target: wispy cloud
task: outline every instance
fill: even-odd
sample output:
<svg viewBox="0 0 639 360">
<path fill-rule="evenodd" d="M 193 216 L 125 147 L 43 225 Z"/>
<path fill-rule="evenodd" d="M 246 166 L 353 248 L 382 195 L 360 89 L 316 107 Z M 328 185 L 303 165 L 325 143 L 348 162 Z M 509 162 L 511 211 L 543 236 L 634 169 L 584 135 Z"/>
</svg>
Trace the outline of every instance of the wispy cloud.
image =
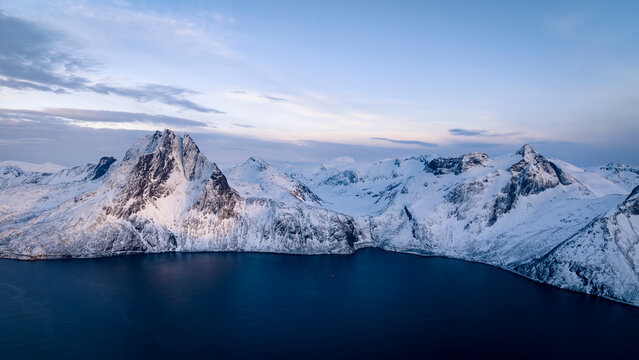
<svg viewBox="0 0 639 360">
<path fill-rule="evenodd" d="M 168 105 L 172 105 L 180 108 L 187 109 L 199 112 L 222 114 L 225 112 L 219 110 L 203 106 L 195 103 L 182 97 L 184 95 L 197 94 L 197 92 L 187 89 L 171 86 L 152 84 L 148 84 L 138 87 L 131 88 L 121 87 L 115 87 L 101 84 L 87 86 L 86 89 L 92 91 L 103 94 L 113 94 L 121 96 L 128 97 L 140 102 L 157 101 Z"/>
<path fill-rule="evenodd" d="M 56 108 L 51 108 L 40 111 L 28 110 L 0 109 L 0 123 L 7 125 L 15 124 L 19 122 L 53 123 L 60 122 L 66 123 L 71 125 L 82 126 L 97 127 L 94 125 L 108 123 L 133 124 L 138 123 L 155 126 L 159 128 L 164 127 L 189 127 L 210 128 L 214 127 L 203 122 L 177 117 L 139 113 L 108 111 L 103 111 L 80 109 Z"/>
<path fill-rule="evenodd" d="M 488 132 L 485 130 L 472 130 L 456 128 L 454 129 L 449 129 L 448 131 L 451 135 L 458 136 L 482 136 L 486 134 Z"/>
<path fill-rule="evenodd" d="M 396 144 L 409 145 L 415 145 L 423 147 L 431 147 L 438 146 L 437 144 L 433 143 L 415 140 L 401 140 L 393 139 L 382 137 L 373 137 L 370 139 L 388 142 Z"/>
<path fill-rule="evenodd" d="M 465 129 L 457 128 L 447 130 L 449 134 L 454 136 L 475 137 L 508 137 L 522 135 L 521 132 L 497 133 L 487 130 Z"/>
<path fill-rule="evenodd" d="M 320 140 L 324 140 L 328 138 L 344 140 L 348 137 L 357 137 L 361 140 L 367 139 L 371 136 L 398 129 L 394 122 L 403 117 L 397 114 L 389 115 L 359 109 L 357 104 L 352 104 L 343 98 L 326 96 L 314 93 L 310 96 L 306 94 L 287 94 L 269 95 L 256 91 L 235 90 L 227 93 L 231 104 L 238 100 L 243 103 L 240 110 L 232 113 L 241 115 L 248 107 L 254 112 L 261 112 L 260 119 L 268 119 L 271 125 L 275 125 L 286 133 L 285 139 L 290 140 L 304 136 L 310 132 Z M 336 132 L 336 128 L 343 131 Z"/>
<path fill-rule="evenodd" d="M 55 93 L 60 94 L 64 93 L 68 93 L 68 91 L 62 88 L 54 88 L 44 85 L 28 81 L 19 80 L 10 78 L 0 78 L 0 88 L 9 88 L 19 90 L 35 90 Z"/>
<path fill-rule="evenodd" d="M 285 98 L 272 96 L 263 94 L 261 97 L 273 102 L 282 102 L 287 101 Z"/>
<path fill-rule="evenodd" d="M 51 115 L 45 116 L 36 111 L 0 109 L 0 160 L 17 160 L 33 162 L 52 162 L 70 166 L 89 161 L 96 161 L 102 156 L 108 155 L 119 157 L 139 138 L 149 133 L 138 128 L 100 128 L 77 126 L 75 122 Z M 210 131 L 203 127 L 188 129 L 200 148 L 210 159 L 218 163 L 241 163 L 249 157 L 257 155 L 269 161 L 279 160 L 324 162 L 338 157 L 349 156 L 359 161 L 374 161 L 386 158 L 399 158 L 425 154 L 423 146 L 408 146 L 391 142 L 387 145 L 375 144 L 359 144 L 306 140 L 301 147 L 299 143 L 284 141 L 271 141 L 232 135 L 222 132 Z M 627 151 L 636 148 L 636 138 L 628 133 L 625 138 L 619 139 L 616 147 L 578 143 L 533 142 L 536 149 L 549 156 L 563 155 L 559 158 L 585 166 L 603 164 L 612 160 L 638 164 L 637 151 Z M 523 144 L 483 143 L 479 141 L 442 144 L 435 149 L 443 156 L 455 156 L 472 151 L 486 152 L 491 156 L 512 153 Z M 149 127 L 161 128 L 170 127 L 178 131 L 186 131 L 175 127 L 150 123 Z M 75 116 L 66 112 L 66 116 Z M 97 114 L 97 119 L 103 119 Z"/>
<path fill-rule="evenodd" d="M 247 124 L 239 123 L 234 123 L 233 125 L 237 127 L 246 128 L 255 128 L 255 126 Z"/>
<path fill-rule="evenodd" d="M 116 95 L 133 99 L 139 102 L 155 101 L 183 109 L 207 113 L 224 113 L 219 110 L 198 104 L 184 97 L 198 93 L 194 91 L 178 87 L 154 84 L 144 84 L 130 87 L 110 85 L 106 83 L 93 81 L 86 75 L 94 71 L 94 64 L 73 52 L 65 35 L 34 22 L 6 15 L 0 11 L 0 34 L 9 34 L 0 38 L 0 87 L 21 90 L 33 90 L 57 93 L 68 93 L 74 91 L 90 92 L 107 95 Z"/>
</svg>

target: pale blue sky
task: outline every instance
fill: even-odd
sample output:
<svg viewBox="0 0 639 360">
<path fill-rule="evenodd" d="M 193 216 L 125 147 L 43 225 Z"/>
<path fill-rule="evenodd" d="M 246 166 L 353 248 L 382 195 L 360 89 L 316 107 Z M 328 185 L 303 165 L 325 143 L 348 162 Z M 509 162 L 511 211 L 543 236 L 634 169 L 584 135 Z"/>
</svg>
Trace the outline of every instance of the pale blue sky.
<svg viewBox="0 0 639 360">
<path fill-rule="evenodd" d="M 2 0 L 0 10 L 0 160 L 52 161 L 67 165 L 90 160 L 105 153 L 121 156 L 131 140 L 146 131 L 167 127 L 193 134 L 209 157 L 218 162 L 235 162 L 254 154 L 272 160 L 319 161 L 344 154 L 362 160 L 431 153 L 451 155 L 473 150 L 499 155 L 529 142 L 549 155 L 587 166 L 613 161 L 639 164 L 639 7 L 639 1 L 201 1 L 188 2 L 82 1 L 43 2 Z"/>
</svg>

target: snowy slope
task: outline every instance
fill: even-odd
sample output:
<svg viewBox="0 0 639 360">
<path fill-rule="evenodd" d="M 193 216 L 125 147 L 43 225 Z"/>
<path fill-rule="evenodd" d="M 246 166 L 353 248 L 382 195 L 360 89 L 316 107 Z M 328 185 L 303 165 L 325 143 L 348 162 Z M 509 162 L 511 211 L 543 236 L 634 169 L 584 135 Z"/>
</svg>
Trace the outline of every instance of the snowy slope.
<svg viewBox="0 0 639 360">
<path fill-rule="evenodd" d="M 539 259 L 521 266 L 518 270 L 531 277 L 559 287 L 624 301 L 639 305 L 639 278 L 636 273 L 639 262 L 639 186 L 637 186 L 626 200 L 603 216 L 597 218 L 551 251 Z"/>
<path fill-rule="evenodd" d="M 168 129 L 140 139 L 126 154 L 122 162 L 112 163 L 102 176 L 95 178 L 99 165 L 82 166 L 73 171 L 63 171 L 33 183 L 18 181 L 26 175 L 13 177 L 13 182 L 2 190 L 0 213 L 0 252 L 4 257 L 27 258 L 90 257 L 145 252 L 186 251 L 264 251 L 298 253 L 348 253 L 354 251 L 355 243 L 364 236 L 355 229 L 355 220 L 347 216 L 301 203 L 292 205 L 265 198 L 244 198 L 228 185 L 226 178 L 217 167 L 202 154 L 187 134 L 183 139 Z"/>
<path fill-rule="evenodd" d="M 517 154 L 491 159 L 480 153 L 472 153 L 456 158 L 430 158 L 424 157 L 389 160 L 366 165 L 347 163 L 331 166 L 323 165 L 288 171 L 328 202 L 327 206 L 354 216 L 370 217 L 372 238 L 377 246 L 391 250 L 450 256 L 509 267 L 544 254 L 598 215 L 617 205 L 623 197 L 626 191 L 601 177 L 579 180 L 526 145 Z"/>
<path fill-rule="evenodd" d="M 637 184 L 636 168 L 619 164 L 585 170 L 559 160 L 546 158 L 527 145 L 514 154 L 491 159 L 484 153 L 471 153 L 452 158 L 422 156 L 363 164 L 344 158 L 324 164 L 274 166 L 255 158 L 222 171 L 206 158 L 188 135 L 181 137 L 167 129 L 139 139 L 120 161 L 105 156 L 98 163 L 86 164 L 50 173 L 26 171 L 14 166 L 0 166 L 0 256 L 23 259 L 106 256 L 147 252 L 189 251 L 256 251 L 305 254 L 351 253 L 362 247 L 373 246 L 393 251 L 445 256 L 492 264 L 561 287 L 639 304 L 637 262 Z"/>
<path fill-rule="evenodd" d="M 311 205 L 322 205 L 322 199 L 315 194 L 305 185 L 285 174 L 279 171 L 264 161 L 251 157 L 242 165 L 233 167 L 225 171 L 227 179 L 232 187 L 245 197 L 260 197 L 267 198 L 291 204 L 292 203 L 302 202 Z"/>
</svg>

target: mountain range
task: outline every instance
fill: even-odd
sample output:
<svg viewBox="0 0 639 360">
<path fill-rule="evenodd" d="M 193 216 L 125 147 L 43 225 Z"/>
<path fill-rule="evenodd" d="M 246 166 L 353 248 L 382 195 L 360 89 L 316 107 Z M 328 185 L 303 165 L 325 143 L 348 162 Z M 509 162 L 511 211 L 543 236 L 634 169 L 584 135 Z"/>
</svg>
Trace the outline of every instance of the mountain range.
<svg viewBox="0 0 639 360">
<path fill-rule="evenodd" d="M 88 258 L 143 253 L 213 251 L 247 251 L 298 254 L 349 254 L 366 247 L 434 256 L 444 256 L 493 265 L 554 286 L 613 299 L 639 306 L 639 168 L 616 163 L 584 169 L 556 159 L 548 159 L 527 144 L 514 154 L 493 158 L 479 152 L 451 158 L 422 156 L 360 164 L 345 157 L 325 164 L 281 164 L 274 166 L 255 157 L 223 171 L 201 152 L 191 137 L 166 130 L 140 138 L 119 161 L 112 157 L 54 172 L 38 172 L 15 163 L 0 163 L 0 257 L 18 259 Z"/>
</svg>

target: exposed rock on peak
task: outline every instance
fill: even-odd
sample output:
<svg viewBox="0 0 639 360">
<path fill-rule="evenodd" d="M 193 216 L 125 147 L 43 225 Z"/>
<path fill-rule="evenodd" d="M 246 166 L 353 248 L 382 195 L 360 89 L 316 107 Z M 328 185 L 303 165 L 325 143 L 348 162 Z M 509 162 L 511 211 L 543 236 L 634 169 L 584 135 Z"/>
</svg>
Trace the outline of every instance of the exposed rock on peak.
<svg viewBox="0 0 639 360">
<path fill-rule="evenodd" d="M 137 161 L 146 155 L 155 154 L 156 161 L 167 161 L 173 163 L 169 166 L 181 169 L 185 178 L 189 180 L 208 177 L 212 169 L 212 164 L 201 152 L 191 137 L 186 133 L 183 138 L 173 131 L 167 129 L 162 132 L 158 131 L 151 135 L 146 136 L 138 140 L 126 153 L 122 162 L 133 161 Z M 137 170 L 143 170 L 145 167 L 138 167 Z M 170 164 L 165 164 L 167 169 Z"/>
<path fill-rule="evenodd" d="M 472 152 L 462 156 L 461 167 L 462 172 L 463 172 L 473 167 L 478 166 L 484 166 L 491 159 L 487 154 L 479 152 Z"/>
<path fill-rule="evenodd" d="M 157 131 L 150 135 L 140 138 L 126 153 L 123 159 L 123 162 L 134 159 L 141 155 L 155 152 L 160 147 L 177 151 L 182 142 L 182 138 L 175 132 L 166 128 L 164 131 Z"/>
<path fill-rule="evenodd" d="M 322 182 L 323 185 L 338 186 L 345 186 L 356 183 L 360 181 L 358 174 L 354 170 L 347 170 L 341 171 L 334 174 Z"/>
<path fill-rule="evenodd" d="M 524 157 L 525 158 L 529 158 L 534 157 L 539 154 L 528 144 L 524 144 L 516 153 L 518 155 L 520 155 Z"/>
<path fill-rule="evenodd" d="M 106 208 L 108 213 L 119 217 L 126 218 L 152 204 L 157 200 L 167 196 L 179 187 L 184 187 L 184 180 L 193 181 L 199 179 L 203 180 L 210 176 L 212 172 L 219 171 L 215 165 L 207 160 L 188 134 L 183 139 L 176 133 L 170 130 L 162 132 L 157 132 L 138 141 L 127 153 L 125 157 L 126 161 L 134 164 L 116 196 L 116 203 Z"/>
<path fill-rule="evenodd" d="M 205 189 L 193 205 L 195 209 L 206 214 L 215 214 L 221 219 L 228 219 L 235 215 L 235 208 L 241 197 L 229 185 L 226 178 L 217 166 L 213 165 L 213 173 L 206 181 Z"/>
<path fill-rule="evenodd" d="M 123 161 L 128 161 L 135 158 L 140 155 L 153 152 L 159 145 L 163 137 L 163 132 L 157 131 L 151 135 L 144 136 L 136 141 L 136 142 L 125 154 Z"/>
<path fill-rule="evenodd" d="M 143 154 L 138 157 L 138 160 L 129 174 L 117 197 L 118 200 L 115 205 L 108 210 L 106 214 L 112 214 L 119 217 L 125 218 L 141 210 L 150 203 L 157 199 L 168 195 L 171 189 L 167 184 L 168 180 L 177 167 L 177 160 L 170 148 L 162 146 L 152 153 Z"/>
<path fill-rule="evenodd" d="M 523 159 L 509 167 L 510 177 L 510 181 L 495 198 L 488 221 L 489 226 L 493 225 L 498 219 L 502 215 L 510 211 L 516 203 L 519 196 L 526 196 L 540 193 L 546 190 L 554 188 L 560 185 L 567 186 L 578 182 L 577 180 L 537 152 L 528 145 L 525 145 L 516 153 L 523 156 Z"/>
<path fill-rule="evenodd" d="M 523 195 L 536 194 L 548 189 L 553 188 L 559 185 L 569 185 L 578 181 L 565 172 L 552 162 L 528 147 L 525 152 L 524 157 L 521 161 L 511 166 L 510 171 L 512 175 L 518 177 L 518 181 L 520 185 L 520 193 Z"/>
<path fill-rule="evenodd" d="M 484 166 L 490 159 L 487 154 L 476 152 L 471 153 L 455 158 L 439 158 L 431 160 L 426 166 L 426 170 L 431 172 L 436 175 L 441 175 L 451 173 L 458 175 L 475 166 Z"/>
</svg>

